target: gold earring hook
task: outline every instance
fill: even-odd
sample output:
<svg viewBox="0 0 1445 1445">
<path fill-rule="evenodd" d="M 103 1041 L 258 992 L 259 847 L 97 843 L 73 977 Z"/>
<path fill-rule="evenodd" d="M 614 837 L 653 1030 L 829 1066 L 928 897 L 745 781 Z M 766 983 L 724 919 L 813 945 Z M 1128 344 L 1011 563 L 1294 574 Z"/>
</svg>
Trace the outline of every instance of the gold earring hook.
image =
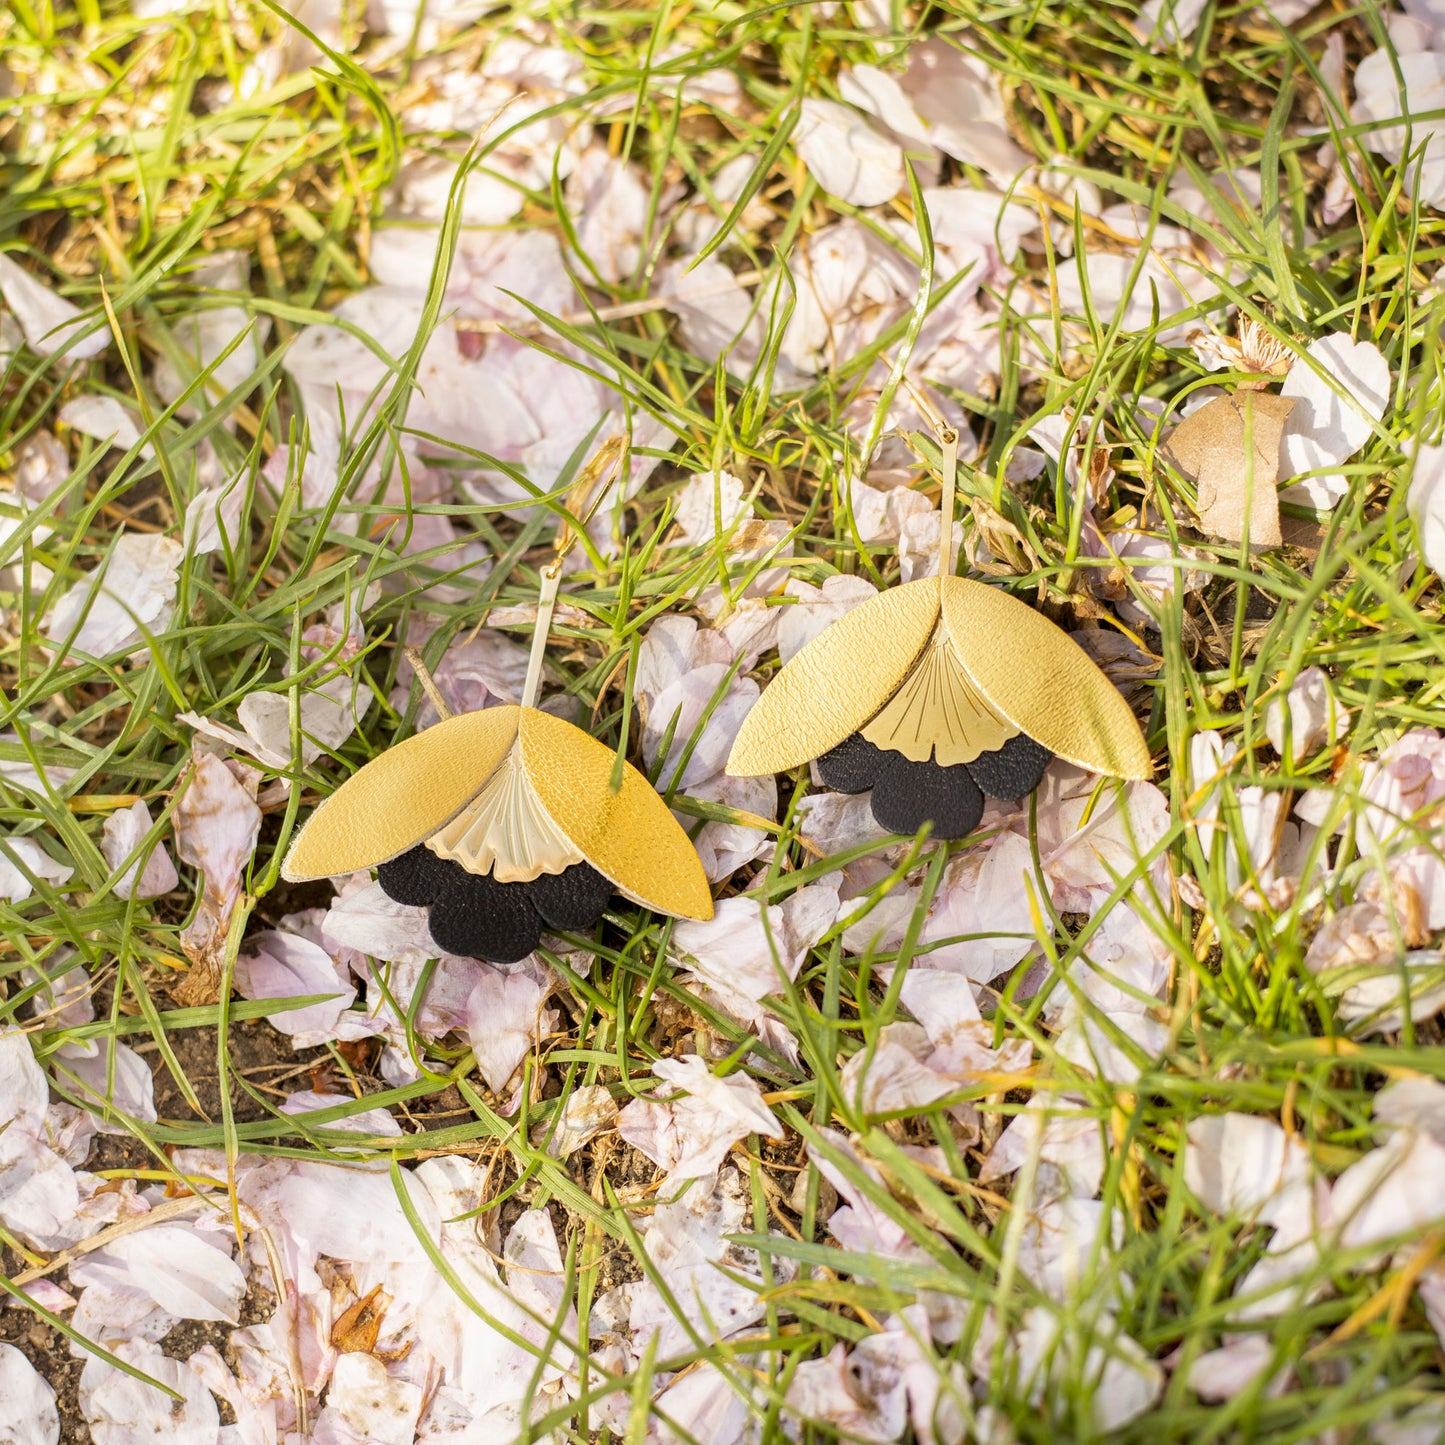
<svg viewBox="0 0 1445 1445">
<path fill-rule="evenodd" d="M 941 531 L 939 549 L 939 567 L 940 583 L 954 574 L 956 563 L 953 536 L 953 525 L 956 497 L 959 433 L 929 398 L 905 376 L 903 384 L 915 406 L 938 440 L 941 451 L 939 472 L 942 485 L 941 506 Z"/>
<path fill-rule="evenodd" d="M 625 435 L 613 434 L 588 462 L 568 495 L 565 515 L 553 544 L 553 560 L 541 571 L 542 580 L 527 672 L 520 702 L 523 707 L 534 707 L 539 692 L 545 648 L 557 597 L 565 559 L 611 489 L 612 483 L 620 478 L 627 445 Z"/>
</svg>

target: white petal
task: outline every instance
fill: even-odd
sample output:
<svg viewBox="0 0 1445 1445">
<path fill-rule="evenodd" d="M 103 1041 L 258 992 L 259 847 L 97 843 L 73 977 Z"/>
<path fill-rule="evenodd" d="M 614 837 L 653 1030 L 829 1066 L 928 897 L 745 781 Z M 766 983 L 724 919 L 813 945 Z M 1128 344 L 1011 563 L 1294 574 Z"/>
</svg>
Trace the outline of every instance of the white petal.
<svg viewBox="0 0 1445 1445">
<path fill-rule="evenodd" d="M 1220 1348 L 1198 1356 L 1191 1366 L 1188 1378 L 1189 1387 L 1205 1401 L 1215 1403 L 1232 1399 L 1249 1388 L 1271 1361 L 1275 1349 L 1268 1336 L 1263 1334 L 1247 1334 Z"/>
<path fill-rule="evenodd" d="M 467 1003 L 468 1031 L 477 1060 L 477 1067 L 493 1092 L 502 1092 L 524 1059 L 555 1026 L 557 1015 L 543 1007 L 555 984 L 542 970 L 519 969 L 509 973 L 490 968 L 478 980 Z"/>
<path fill-rule="evenodd" d="M 1333 746 L 1348 731 L 1350 715 L 1336 700 L 1327 674 L 1320 667 L 1311 667 L 1302 672 L 1291 686 L 1284 700 L 1273 700 L 1266 713 L 1265 732 L 1277 752 L 1284 755 L 1287 731 L 1293 758 L 1302 760 L 1323 746 Z"/>
<path fill-rule="evenodd" d="M 127 451 L 140 440 L 141 433 L 131 412 L 116 397 L 88 395 L 75 398 L 61 406 L 59 419 L 82 434 Z"/>
<path fill-rule="evenodd" d="M 180 1361 L 167 1357 L 156 1344 L 138 1340 L 116 1342 L 112 1351 L 153 1379 L 180 1394 L 180 1402 L 94 1356 L 88 1356 L 79 1387 L 80 1406 L 95 1445 L 143 1445 L 163 1440 L 169 1445 L 216 1445 L 220 1427 L 218 1409 L 208 1389 Z"/>
<path fill-rule="evenodd" d="M 71 1279 L 83 1285 L 105 1278 L 143 1290 L 163 1309 L 182 1318 L 237 1323 L 246 1288 L 245 1275 L 228 1253 L 208 1241 L 208 1236 L 182 1222 L 164 1222 L 135 1230 L 86 1256 L 72 1268 Z"/>
<path fill-rule="evenodd" d="M 114 1044 L 113 1071 L 107 1047 L 102 1042 L 65 1043 L 56 1051 L 56 1059 L 81 1083 L 76 1095 L 95 1116 L 100 1132 L 121 1134 L 129 1132 L 122 1123 L 111 1123 L 104 1117 L 110 1108 L 124 1117 L 154 1123 L 157 1117 L 154 1099 L 154 1080 L 150 1069 L 143 1058 L 127 1045 L 118 1042 Z M 71 1090 L 77 1089 L 74 1081 L 70 1081 Z"/>
<path fill-rule="evenodd" d="M 24 1354 L 9 1343 L 0 1343 L 0 1439 L 8 1445 L 56 1445 L 60 1437 L 60 1423 L 55 1401 L 55 1392 L 39 1375 Z"/>
<path fill-rule="evenodd" d="M 375 1356 L 358 1352 L 348 1352 L 340 1356 L 333 1372 L 325 1409 L 316 1423 L 318 1434 L 325 1434 L 330 1416 L 348 1429 L 354 1438 L 372 1445 L 412 1445 L 423 1402 L 422 1388 L 406 1380 L 389 1376 L 386 1365 Z"/>
<path fill-rule="evenodd" d="M 1411 116 L 1410 130 L 1403 125 L 1361 129 L 1361 142 L 1397 166 L 1404 157 L 1407 140 L 1412 154 L 1424 153 L 1422 161 L 1410 165 L 1407 186 L 1418 193 L 1421 203 L 1439 208 L 1445 201 L 1445 121 L 1421 118 L 1428 113 L 1445 109 L 1445 52 L 1407 46 L 1376 51 L 1358 64 L 1354 77 L 1356 100 L 1350 114 L 1355 124 Z M 1403 105 L 1397 69 L 1404 86 Z"/>
<path fill-rule="evenodd" d="M 852 608 L 877 595 L 877 588 L 865 579 L 840 574 L 829 578 L 818 588 L 800 581 L 790 581 L 785 589 L 786 595 L 799 598 L 797 602 L 778 609 L 781 615 L 778 625 L 778 645 L 780 662 L 785 663 L 828 626 Z"/>
<path fill-rule="evenodd" d="M 342 968 L 319 944 L 291 933 L 273 930 L 248 939 L 246 951 L 236 959 L 235 988 L 246 999 L 286 999 L 320 994 L 332 996 L 322 1002 L 266 1016 L 274 1028 L 292 1038 L 294 1048 L 313 1047 L 335 1037 L 336 1026 L 357 994 Z"/>
<path fill-rule="evenodd" d="M 69 880 L 75 870 L 56 861 L 32 837 L 9 837 L 0 844 L 0 897 L 17 903 L 31 897 L 34 887 L 30 876 L 41 879 L 53 889 Z"/>
<path fill-rule="evenodd" d="M 1133 27 L 1142 39 L 1150 40 L 1153 50 L 1164 50 L 1188 39 L 1196 28 L 1205 8 L 1206 0 L 1148 0 L 1141 9 L 1137 23 Z"/>
<path fill-rule="evenodd" d="M 60 297 L 7 256 L 0 254 L 0 293 L 18 321 L 32 350 L 46 358 L 63 353 L 78 361 L 97 355 L 109 345 L 109 329 L 103 325 L 85 339 L 77 339 L 77 334 L 91 324 L 74 305 Z"/>
<path fill-rule="evenodd" d="M 153 824 L 146 801 L 139 799 L 129 807 L 116 810 L 107 818 L 103 828 L 101 850 L 111 871 L 125 866 L 113 889 L 117 897 L 148 899 L 166 894 L 177 886 L 178 875 L 164 844 L 157 840 L 146 857 L 143 870 L 140 861 L 133 857 Z"/>
<path fill-rule="evenodd" d="M 183 544 L 187 555 L 200 556 L 228 547 L 235 549 L 240 537 L 240 518 L 246 492 L 239 474 L 234 480 L 221 486 L 200 490 L 188 505 L 183 526 Z"/>
<path fill-rule="evenodd" d="M 1219 1214 L 1253 1214 L 1263 1210 L 1285 1192 L 1309 1181 L 1308 1153 L 1299 1142 L 1288 1137 L 1274 1120 L 1238 1112 L 1199 1117 L 1188 1125 L 1184 1175 L 1186 1185 L 1206 1207 Z"/>
<path fill-rule="evenodd" d="M 1422 445 L 1417 448 L 1408 494 L 1408 506 L 1415 523 L 1426 562 L 1438 574 L 1445 574 L 1445 444 Z"/>
<path fill-rule="evenodd" d="M 940 149 L 962 162 L 978 166 L 998 182 L 1009 183 L 1035 159 L 1010 139 L 998 72 L 981 59 L 970 55 L 939 37 L 910 47 L 908 66 L 899 83 L 926 127 L 925 135 Z"/>
<path fill-rule="evenodd" d="M 676 510 L 674 520 L 679 529 L 676 545 L 696 546 L 709 542 L 726 532 L 743 516 L 751 513 L 751 506 L 742 503 L 746 487 L 743 481 L 727 472 L 706 472 L 693 475 L 675 497 Z"/>
<path fill-rule="evenodd" d="M 1281 389 L 1281 396 L 1297 399 L 1286 420 L 1281 445 L 1280 479 L 1342 464 L 1364 446 L 1373 432 L 1372 422 L 1383 417 L 1390 393 L 1390 368 L 1379 350 L 1369 342 L 1354 343 L 1346 333 L 1336 333 L 1312 342 L 1304 357 L 1295 361 Z M 1326 473 L 1293 485 L 1282 493 L 1283 498 L 1328 510 L 1349 490 L 1346 477 Z"/>
<path fill-rule="evenodd" d="M 827 100 L 809 98 L 802 101 L 801 116 L 790 138 L 796 152 L 823 190 L 851 204 L 862 207 L 879 205 L 893 198 L 903 188 L 905 179 L 902 152 L 898 146 L 877 132 L 851 107 Z"/>
<path fill-rule="evenodd" d="M 43 632 L 49 641 L 100 657 L 134 649 L 142 641 L 142 628 L 151 633 L 164 630 L 174 613 L 178 569 L 184 554 L 179 543 L 162 535 L 126 533 L 120 537 L 105 564 L 72 586 L 43 622 Z"/>
</svg>

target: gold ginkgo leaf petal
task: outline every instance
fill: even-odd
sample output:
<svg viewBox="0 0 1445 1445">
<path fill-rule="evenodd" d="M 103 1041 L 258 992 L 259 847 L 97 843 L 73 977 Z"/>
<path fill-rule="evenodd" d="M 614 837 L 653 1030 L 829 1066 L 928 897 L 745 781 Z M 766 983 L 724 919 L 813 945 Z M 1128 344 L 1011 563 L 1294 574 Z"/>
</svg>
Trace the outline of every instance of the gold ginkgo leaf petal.
<svg viewBox="0 0 1445 1445">
<path fill-rule="evenodd" d="M 746 718 L 732 749 L 725 771 L 734 776 L 752 776 L 788 770 L 822 755 L 858 730 L 889 701 L 927 645 L 939 618 L 939 582 L 929 577 L 889 589 L 842 615 L 792 658 L 772 680 Z"/>
<path fill-rule="evenodd" d="M 1147 779 L 1153 772 L 1147 745 L 1129 704 L 1105 675 L 1071 638 L 1039 613 L 1000 589 L 968 579 L 948 578 L 943 587 L 943 615 L 951 643 L 963 665 L 990 705 L 1028 736 L 1070 764 L 1108 775 L 1131 779 Z"/>
<path fill-rule="evenodd" d="M 703 921 L 713 916 L 713 901 L 703 868 L 694 846 L 648 780 L 629 764 L 623 767 L 620 789 L 611 791 L 614 751 L 572 724 L 535 708 L 522 709 L 520 738 L 528 779 L 551 818 L 591 865 L 627 897 L 655 911 Z"/>
<path fill-rule="evenodd" d="M 282 866 L 282 876 L 291 882 L 342 874 L 377 865 L 401 854 L 438 830 L 468 805 L 505 757 L 517 735 L 521 708 L 512 705 L 462 713 L 437 724 L 390 748 L 361 768 L 318 807 L 296 838 Z"/>
</svg>

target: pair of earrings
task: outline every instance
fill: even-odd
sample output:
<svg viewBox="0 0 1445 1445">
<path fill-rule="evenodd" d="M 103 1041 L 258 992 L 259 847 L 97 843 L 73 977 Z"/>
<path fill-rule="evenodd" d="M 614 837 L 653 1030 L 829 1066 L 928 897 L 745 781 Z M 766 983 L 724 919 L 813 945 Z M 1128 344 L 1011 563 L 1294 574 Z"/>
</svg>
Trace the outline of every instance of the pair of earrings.
<svg viewBox="0 0 1445 1445">
<path fill-rule="evenodd" d="M 644 776 L 583 730 L 534 706 L 564 559 L 622 462 L 616 439 L 598 453 L 575 488 L 542 583 L 522 702 L 453 716 L 434 694 L 442 721 L 383 753 L 342 784 L 307 821 L 283 863 L 282 876 L 294 882 L 376 867 L 381 888 L 395 901 L 427 907 L 432 938 L 441 950 L 495 962 L 515 962 L 536 948 L 545 929 L 586 931 L 599 921 L 614 891 L 658 913 L 693 919 L 712 917 L 712 896 L 692 843 Z M 1132 710 L 1102 672 L 1064 632 L 1002 590 L 954 575 L 953 531 L 958 435 L 940 416 L 933 419 L 941 443 L 942 515 L 939 574 L 892 588 L 840 617 L 782 668 L 743 723 L 726 767 L 733 776 L 758 776 L 814 762 L 826 786 L 849 794 L 872 790 L 871 810 L 881 826 L 906 836 L 929 824 L 934 838 L 963 838 L 980 822 L 986 796 L 1017 802 L 1036 789 L 1052 756 L 1105 775 L 1131 779 L 1150 776 L 1150 754 Z"/>
</svg>

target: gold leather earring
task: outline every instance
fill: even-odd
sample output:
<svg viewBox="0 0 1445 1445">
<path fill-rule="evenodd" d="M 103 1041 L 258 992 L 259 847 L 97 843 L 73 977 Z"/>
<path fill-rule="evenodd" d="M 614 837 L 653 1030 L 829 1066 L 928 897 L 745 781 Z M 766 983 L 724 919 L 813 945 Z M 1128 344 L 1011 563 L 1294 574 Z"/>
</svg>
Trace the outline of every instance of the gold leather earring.
<svg viewBox="0 0 1445 1445">
<path fill-rule="evenodd" d="M 646 777 L 580 728 L 536 707 L 545 648 L 565 558 L 623 461 L 622 439 L 614 438 L 592 459 L 574 491 L 549 564 L 544 570 L 522 702 L 453 715 L 431 687 L 442 720 L 365 764 L 316 809 L 296 838 L 280 870 L 287 880 L 300 881 L 376 867 L 381 888 L 395 901 L 427 907 L 430 931 L 439 950 L 495 962 L 516 962 L 536 948 L 544 929 L 584 930 L 594 926 L 614 892 L 656 912 L 705 921 L 714 912 L 709 885 L 693 845 Z"/>
<path fill-rule="evenodd" d="M 844 614 L 787 662 L 745 719 L 726 765 L 729 775 L 750 776 L 783 771 L 814 761 L 826 786 L 848 794 L 872 790 L 872 815 L 889 832 L 912 835 L 927 823 L 934 838 L 963 838 L 979 824 L 986 796 L 1018 801 L 1036 789 L 1052 756 L 1109 776 L 1139 780 L 1152 774 L 1148 747 L 1129 705 L 1092 660 L 1060 628 L 998 587 L 954 575 L 953 521 L 959 433 L 928 407 L 941 447 L 942 519 L 938 575 L 895 586 Z"/>
</svg>

